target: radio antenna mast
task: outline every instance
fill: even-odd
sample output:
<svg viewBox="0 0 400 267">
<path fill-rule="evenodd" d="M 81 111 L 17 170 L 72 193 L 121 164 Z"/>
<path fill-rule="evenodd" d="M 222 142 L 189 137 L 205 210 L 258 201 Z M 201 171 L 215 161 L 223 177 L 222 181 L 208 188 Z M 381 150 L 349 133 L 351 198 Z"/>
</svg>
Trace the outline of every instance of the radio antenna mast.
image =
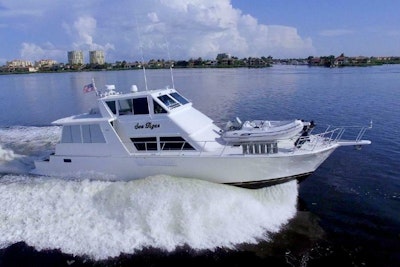
<svg viewBox="0 0 400 267">
<path fill-rule="evenodd" d="M 140 34 L 138 28 L 138 24 L 136 15 L 135 14 L 136 30 L 137 33 L 140 49 L 142 63 L 142 67 L 144 76 L 145 88 L 147 92 L 148 88 L 146 73 L 145 66 L 143 49 L 142 42 L 140 36 Z"/>
<path fill-rule="evenodd" d="M 170 54 L 168 41 L 165 38 L 165 42 L 167 47 L 168 59 L 170 63 L 170 70 L 172 85 L 173 88 L 175 89 L 174 81 L 173 70 L 172 71 L 173 65 Z"/>
</svg>

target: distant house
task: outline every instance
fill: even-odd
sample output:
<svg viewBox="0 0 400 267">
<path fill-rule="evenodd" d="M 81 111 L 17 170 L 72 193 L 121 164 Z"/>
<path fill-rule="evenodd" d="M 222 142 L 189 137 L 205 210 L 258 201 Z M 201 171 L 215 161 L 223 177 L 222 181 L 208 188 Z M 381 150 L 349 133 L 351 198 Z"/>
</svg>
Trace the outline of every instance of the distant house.
<svg viewBox="0 0 400 267">
<path fill-rule="evenodd" d="M 217 55 L 216 59 L 218 62 L 218 64 L 226 66 L 229 65 L 233 65 L 234 60 L 231 56 L 230 54 L 225 53 L 221 53 Z"/>
<path fill-rule="evenodd" d="M 323 64 L 323 60 L 319 57 L 314 57 L 309 60 L 309 65 L 316 66 L 322 65 Z"/>
<path fill-rule="evenodd" d="M 344 54 L 339 55 L 341 56 L 336 57 L 333 64 L 336 66 L 348 65 L 347 64 L 349 63 L 349 59 L 348 58 L 344 56 Z"/>
<path fill-rule="evenodd" d="M 354 57 L 350 58 L 352 64 L 356 65 L 363 64 L 369 64 L 371 61 L 369 57 L 361 56 L 357 56 L 359 57 Z"/>
<path fill-rule="evenodd" d="M 49 59 L 41 59 L 43 60 L 35 61 L 35 67 L 41 70 L 49 70 L 53 68 L 53 67 L 57 65 L 57 62 L 55 60 Z"/>
</svg>

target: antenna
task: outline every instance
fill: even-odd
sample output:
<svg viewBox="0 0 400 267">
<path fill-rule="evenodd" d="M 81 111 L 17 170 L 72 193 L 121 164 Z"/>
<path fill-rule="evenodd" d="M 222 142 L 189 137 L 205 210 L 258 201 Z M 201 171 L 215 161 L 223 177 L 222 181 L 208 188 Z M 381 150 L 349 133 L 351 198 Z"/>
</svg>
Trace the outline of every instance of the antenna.
<svg viewBox="0 0 400 267">
<path fill-rule="evenodd" d="M 136 15 L 135 14 L 136 30 L 137 34 L 139 43 L 141 56 L 142 62 L 142 66 L 144 77 L 145 86 L 146 92 L 148 89 L 147 80 L 145 68 L 143 52 L 143 48 L 141 40 L 140 35 L 138 28 L 138 24 Z"/>
<path fill-rule="evenodd" d="M 170 65 L 170 70 L 172 85 L 173 88 L 175 89 L 174 81 L 173 70 L 172 71 L 173 66 L 170 55 L 169 46 L 168 42 L 165 38 L 165 42 L 167 47 L 168 59 L 171 64 Z"/>
</svg>

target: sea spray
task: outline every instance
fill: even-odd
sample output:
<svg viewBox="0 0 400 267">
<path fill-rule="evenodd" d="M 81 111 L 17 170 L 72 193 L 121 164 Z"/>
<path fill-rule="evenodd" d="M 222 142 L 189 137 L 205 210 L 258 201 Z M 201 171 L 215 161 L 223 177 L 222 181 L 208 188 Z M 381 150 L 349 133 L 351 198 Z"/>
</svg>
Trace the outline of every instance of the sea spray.
<svg viewBox="0 0 400 267">
<path fill-rule="evenodd" d="M 23 126 L 15 126 L 11 127 L 6 127 L 0 128 L 0 173 L 3 174 L 11 173 L 16 174 L 27 174 L 30 170 L 34 168 L 34 160 L 48 156 L 54 149 L 55 145 L 59 140 L 60 128 L 59 126 L 42 127 L 35 127 L 31 126 L 27 127 Z"/>
<path fill-rule="evenodd" d="M 48 153 L 49 150 L 53 150 L 55 145 L 60 139 L 61 127 L 59 126 L 35 127 L 33 126 L 15 126 L 11 127 L 6 127 L 0 128 L 0 144 L 5 148 L 10 149 L 16 153 L 16 154 L 34 156 L 39 155 L 44 153 Z"/>
<path fill-rule="evenodd" d="M 7 162 L 13 160 L 15 157 L 15 155 L 13 151 L 8 149 L 3 149 L 0 145 L 0 164 L 4 163 L 2 162 Z"/>
<path fill-rule="evenodd" d="M 130 254 L 145 247 L 155 247 L 169 252 L 180 246 L 187 245 L 197 250 L 206 249 L 211 250 L 221 247 L 234 249 L 235 245 L 246 243 L 256 243 L 261 240 L 268 240 L 270 233 L 276 232 L 295 215 L 297 199 L 297 183 L 293 182 L 257 190 L 251 190 L 197 180 L 159 175 L 129 182 L 79 181 L 68 181 L 60 179 L 38 178 L 27 176 L 6 175 L 0 181 L 0 247 L 4 248 L 19 241 L 23 241 L 39 250 L 46 249 L 59 249 L 63 252 L 98 259 L 104 259 L 126 253 Z"/>
</svg>

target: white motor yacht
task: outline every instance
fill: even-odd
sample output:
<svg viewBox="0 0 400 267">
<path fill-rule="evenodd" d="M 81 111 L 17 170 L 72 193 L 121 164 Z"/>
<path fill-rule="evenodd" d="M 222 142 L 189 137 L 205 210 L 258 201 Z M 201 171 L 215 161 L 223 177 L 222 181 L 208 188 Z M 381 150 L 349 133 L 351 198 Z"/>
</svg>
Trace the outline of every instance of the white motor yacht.
<svg viewBox="0 0 400 267">
<path fill-rule="evenodd" d="M 365 132 L 370 126 L 360 127 L 352 140 L 343 140 L 343 134 L 347 127 L 332 127 L 319 134 L 313 134 L 308 127 L 304 131 L 295 130 L 295 134 L 270 136 L 264 139 L 260 137 L 253 139 L 239 138 L 233 142 L 223 135 L 227 132 L 215 124 L 212 119 L 196 109 L 190 102 L 175 89 L 167 88 L 163 89 L 138 91 L 135 85 L 129 93 L 120 93 L 115 91 L 115 86 L 107 86 L 107 91 L 98 94 L 97 107 L 86 113 L 56 120 L 53 124 L 62 126 L 62 134 L 53 154 L 42 160 L 35 161 L 35 168 L 31 173 L 48 176 L 57 176 L 76 179 L 91 177 L 108 180 L 132 180 L 160 174 L 197 179 L 249 188 L 256 188 L 306 177 L 314 172 L 329 156 L 337 148 L 343 146 L 356 146 L 369 145 L 371 141 L 362 139 Z M 295 126 L 298 127 L 298 121 L 293 121 Z"/>
</svg>

